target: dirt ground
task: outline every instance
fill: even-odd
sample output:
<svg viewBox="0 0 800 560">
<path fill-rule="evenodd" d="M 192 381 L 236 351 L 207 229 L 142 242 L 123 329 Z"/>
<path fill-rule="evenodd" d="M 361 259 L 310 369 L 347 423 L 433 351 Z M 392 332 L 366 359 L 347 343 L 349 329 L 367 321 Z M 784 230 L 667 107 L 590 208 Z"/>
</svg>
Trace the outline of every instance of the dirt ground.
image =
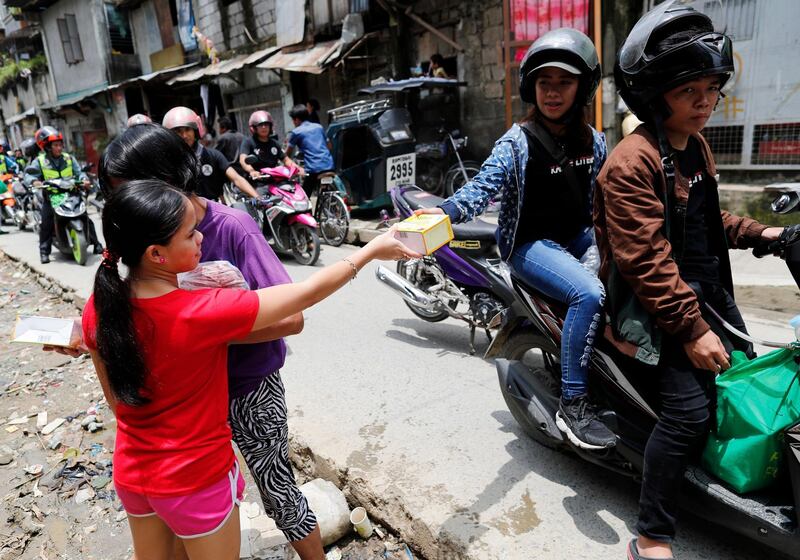
<svg viewBox="0 0 800 560">
<path fill-rule="evenodd" d="M 0 560 L 22 559 L 39 560 L 126 560 L 132 557 L 131 540 L 125 513 L 113 489 L 112 476 L 115 424 L 113 416 L 107 408 L 90 359 L 86 356 L 74 359 L 42 350 L 40 346 L 9 342 L 18 315 L 39 315 L 57 317 L 79 316 L 79 302 L 71 303 L 72 296 L 22 265 L 0 254 L 0 333 L 5 333 L 0 344 Z M 369 560 L 376 558 L 395 560 L 412 560 L 416 558 L 405 545 L 385 530 L 366 541 L 348 536 L 328 549 L 327 560 Z M 259 551 L 251 558 L 263 560 L 288 560 L 296 557 L 286 544 Z M 245 469 L 247 485 L 243 502 L 259 502 L 258 491 Z M 302 473 L 297 473 L 299 485 L 308 480 Z"/>
<path fill-rule="evenodd" d="M 39 346 L 8 342 L 18 314 L 71 317 L 78 314 L 77 308 L 37 283 L 35 274 L 4 257 L 0 257 L 0 332 L 6 333 L 0 351 L 0 507 L 0 559 L 20 558 L 43 559 L 68 558 L 130 558 L 130 542 L 125 515 L 111 487 L 111 450 L 113 446 L 114 422 L 104 405 L 91 363 L 85 358 L 74 359 L 41 350 Z M 93 434 L 80 425 L 92 412 L 104 425 Z"/>
<path fill-rule="evenodd" d="M 789 320 L 800 313 L 800 292 L 795 286 L 737 286 L 735 290 L 735 298 L 741 310 L 745 313 L 755 314 L 761 317 L 781 322 L 788 325 Z"/>
</svg>

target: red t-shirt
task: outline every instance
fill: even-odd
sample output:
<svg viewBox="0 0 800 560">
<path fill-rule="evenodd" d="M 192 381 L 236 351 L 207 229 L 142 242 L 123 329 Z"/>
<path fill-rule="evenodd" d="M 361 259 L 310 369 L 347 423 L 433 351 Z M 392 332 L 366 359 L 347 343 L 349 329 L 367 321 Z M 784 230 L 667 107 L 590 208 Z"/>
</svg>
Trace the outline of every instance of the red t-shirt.
<svg viewBox="0 0 800 560">
<path fill-rule="evenodd" d="M 177 289 L 160 297 L 132 300 L 134 323 L 148 370 L 144 388 L 151 401 L 141 407 L 118 403 L 116 416 L 118 427 L 114 455 L 114 484 L 125 489 L 154 497 L 169 497 L 187 495 L 221 480 L 233 465 L 232 435 L 228 422 L 227 343 L 249 334 L 260 306 L 256 292 L 233 289 L 211 289 L 191 291 Z M 84 338 L 89 349 L 96 349 L 95 335 L 97 319 L 92 296 L 85 305 L 82 319 Z"/>
</svg>

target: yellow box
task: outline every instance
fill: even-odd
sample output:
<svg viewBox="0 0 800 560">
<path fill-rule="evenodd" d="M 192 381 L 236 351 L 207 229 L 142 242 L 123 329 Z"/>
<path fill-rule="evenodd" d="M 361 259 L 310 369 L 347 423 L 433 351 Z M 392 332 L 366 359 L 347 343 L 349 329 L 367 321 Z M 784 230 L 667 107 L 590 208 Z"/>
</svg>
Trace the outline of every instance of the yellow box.
<svg viewBox="0 0 800 560">
<path fill-rule="evenodd" d="M 429 255 L 454 238 L 449 216 L 440 214 L 420 214 L 408 218 L 398 224 L 397 238 L 410 249 L 418 253 Z"/>
</svg>

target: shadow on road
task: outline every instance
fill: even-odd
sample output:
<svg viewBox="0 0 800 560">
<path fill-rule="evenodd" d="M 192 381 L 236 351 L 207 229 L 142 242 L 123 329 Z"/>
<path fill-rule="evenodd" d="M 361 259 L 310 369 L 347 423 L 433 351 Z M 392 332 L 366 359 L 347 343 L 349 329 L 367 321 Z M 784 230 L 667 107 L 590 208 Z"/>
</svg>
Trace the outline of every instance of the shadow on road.
<svg viewBox="0 0 800 560">
<path fill-rule="evenodd" d="M 431 323 L 418 319 L 394 318 L 391 324 L 397 327 L 413 330 L 415 334 L 393 329 L 386 331 L 386 337 L 421 348 L 440 349 L 439 355 L 452 354 L 461 354 L 469 357 L 469 327 L 465 324 L 443 322 Z M 494 360 L 483 360 L 482 356 L 490 344 L 483 331 L 478 331 L 475 340 L 476 353 L 473 357 L 492 365 Z"/>
</svg>

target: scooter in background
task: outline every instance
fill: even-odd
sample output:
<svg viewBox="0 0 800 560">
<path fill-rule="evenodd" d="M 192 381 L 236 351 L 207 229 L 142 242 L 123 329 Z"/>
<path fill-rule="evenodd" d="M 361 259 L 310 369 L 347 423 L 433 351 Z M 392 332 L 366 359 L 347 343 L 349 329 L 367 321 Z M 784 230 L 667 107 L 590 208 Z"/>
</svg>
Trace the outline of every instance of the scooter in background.
<svg viewBox="0 0 800 560">
<path fill-rule="evenodd" d="M 244 197 L 231 191 L 236 200 L 233 206 L 244 210 L 252 215 L 277 252 L 292 255 L 298 263 L 309 266 L 315 264 L 318 259 L 320 251 L 319 226 L 312 214 L 310 201 L 299 181 L 299 169 L 281 166 L 273 168 L 262 168 L 260 176 L 254 179 L 256 188 L 261 198 L 255 201 L 245 201 Z M 247 163 L 251 165 L 257 164 L 257 158 L 248 155 Z"/>
</svg>

